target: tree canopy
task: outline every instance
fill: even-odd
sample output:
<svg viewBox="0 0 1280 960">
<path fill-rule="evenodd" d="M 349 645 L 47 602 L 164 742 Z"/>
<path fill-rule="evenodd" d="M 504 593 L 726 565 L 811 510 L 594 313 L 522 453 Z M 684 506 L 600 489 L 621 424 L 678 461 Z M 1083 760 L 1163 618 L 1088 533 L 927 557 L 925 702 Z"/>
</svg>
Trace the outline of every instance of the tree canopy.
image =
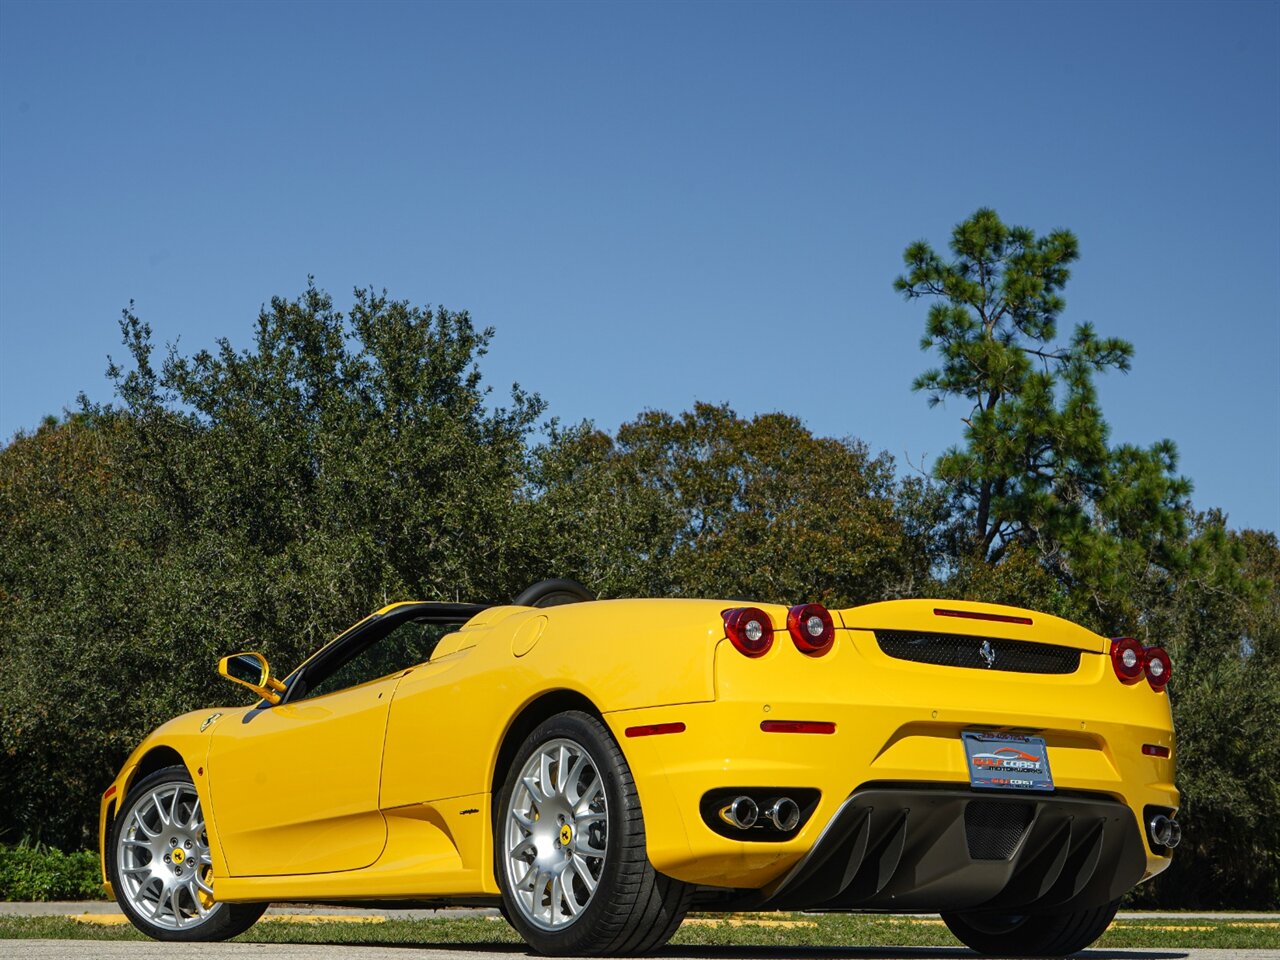
<svg viewBox="0 0 1280 960">
<path fill-rule="evenodd" d="M 874 457 L 861 442 L 816 437 L 795 417 L 771 413 L 744 419 L 728 407 L 700 403 L 680 416 L 653 410 L 620 427 L 613 438 L 587 424 L 555 434 L 539 455 L 540 502 L 549 528 L 546 544 L 567 537 L 555 560 L 602 590 L 634 595 L 744 597 L 790 603 L 813 599 L 835 606 L 910 594 L 928 577 L 924 547 L 895 515 L 894 463 L 885 453 Z"/>
</svg>

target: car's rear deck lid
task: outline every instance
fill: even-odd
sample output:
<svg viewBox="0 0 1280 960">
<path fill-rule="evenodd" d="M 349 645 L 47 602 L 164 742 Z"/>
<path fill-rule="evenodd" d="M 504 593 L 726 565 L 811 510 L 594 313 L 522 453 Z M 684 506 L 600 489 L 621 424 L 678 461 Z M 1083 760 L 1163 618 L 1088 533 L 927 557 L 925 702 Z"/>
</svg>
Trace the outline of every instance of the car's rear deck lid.
<svg viewBox="0 0 1280 960">
<path fill-rule="evenodd" d="M 837 611 L 838 621 L 846 629 L 873 631 L 882 650 L 893 657 L 958 666 L 970 665 L 954 658 L 981 654 L 981 640 L 988 640 L 998 659 L 1003 651 L 1008 663 L 1015 656 L 1022 665 L 1021 672 L 1068 673 L 1074 671 L 1073 656 L 1036 650 L 1033 645 L 1047 645 L 1059 649 L 1106 653 L 1110 641 L 1076 624 L 1049 614 L 1009 606 L 954 600 L 895 600 Z M 963 642 L 975 638 L 980 643 Z M 960 638 L 954 644 L 948 638 Z"/>
</svg>

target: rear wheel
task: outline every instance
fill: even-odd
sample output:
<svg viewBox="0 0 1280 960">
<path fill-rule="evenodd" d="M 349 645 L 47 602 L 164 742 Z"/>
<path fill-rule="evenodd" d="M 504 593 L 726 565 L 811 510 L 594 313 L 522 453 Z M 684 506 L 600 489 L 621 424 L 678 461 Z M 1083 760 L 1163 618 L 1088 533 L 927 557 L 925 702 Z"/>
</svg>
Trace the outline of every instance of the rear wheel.
<svg viewBox="0 0 1280 960">
<path fill-rule="evenodd" d="M 203 808 L 187 769 L 174 765 L 147 776 L 131 788 L 114 822 L 107 848 L 107 870 L 119 905 L 135 927 L 154 939 L 174 941 L 216 941 L 235 936 L 251 927 L 265 910 L 267 904 L 230 904 L 217 901 L 213 889 L 212 864 Z"/>
<path fill-rule="evenodd" d="M 1100 937 L 1114 918 L 1118 905 L 1117 901 L 1100 907 L 1053 915 L 985 914 L 941 914 L 942 918 L 955 936 L 976 952 L 995 956 L 1064 956 L 1084 949 Z"/>
<path fill-rule="evenodd" d="M 534 950 L 551 955 L 624 955 L 651 952 L 665 943 L 676 930 L 688 908 L 693 888 L 657 873 L 647 859 L 643 818 L 634 782 L 624 757 L 603 722 L 587 714 L 572 710 L 547 720 L 530 734 L 516 757 L 496 802 L 495 871 L 502 889 L 504 914 Z"/>
</svg>

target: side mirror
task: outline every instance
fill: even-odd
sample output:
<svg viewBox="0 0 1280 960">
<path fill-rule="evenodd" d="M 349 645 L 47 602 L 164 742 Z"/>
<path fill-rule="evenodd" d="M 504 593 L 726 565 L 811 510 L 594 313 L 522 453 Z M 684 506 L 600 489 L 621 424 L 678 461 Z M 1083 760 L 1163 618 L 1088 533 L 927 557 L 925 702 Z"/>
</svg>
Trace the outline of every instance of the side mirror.
<svg viewBox="0 0 1280 960">
<path fill-rule="evenodd" d="M 285 685 L 271 675 L 268 661 L 262 654 L 255 652 L 244 652 L 225 657 L 220 660 L 218 667 L 219 674 L 232 682 L 246 687 L 274 706 L 282 700 L 280 694 L 286 690 Z"/>
</svg>

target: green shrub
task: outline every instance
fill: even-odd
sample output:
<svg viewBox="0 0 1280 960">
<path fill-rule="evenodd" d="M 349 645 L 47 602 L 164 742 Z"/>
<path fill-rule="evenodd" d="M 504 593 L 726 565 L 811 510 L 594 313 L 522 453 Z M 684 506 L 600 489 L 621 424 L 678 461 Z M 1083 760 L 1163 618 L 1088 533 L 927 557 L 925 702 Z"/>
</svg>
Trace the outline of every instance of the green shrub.
<svg viewBox="0 0 1280 960">
<path fill-rule="evenodd" d="M 98 854 L 90 851 L 67 853 L 41 845 L 0 845 L 0 901 L 37 901 L 105 899 L 106 895 L 102 885 Z"/>
</svg>

